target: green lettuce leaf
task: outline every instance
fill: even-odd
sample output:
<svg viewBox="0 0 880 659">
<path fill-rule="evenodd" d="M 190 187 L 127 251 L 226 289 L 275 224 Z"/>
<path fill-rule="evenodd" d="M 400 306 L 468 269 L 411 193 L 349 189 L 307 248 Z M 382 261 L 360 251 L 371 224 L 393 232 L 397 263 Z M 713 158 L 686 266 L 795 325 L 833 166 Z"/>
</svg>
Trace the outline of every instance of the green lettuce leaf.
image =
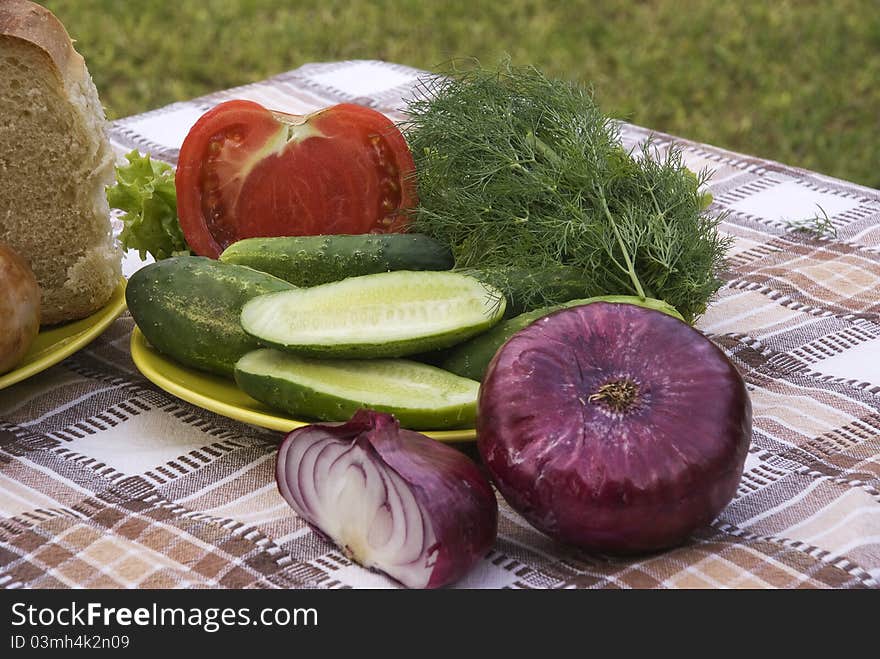
<svg viewBox="0 0 880 659">
<path fill-rule="evenodd" d="M 129 164 L 116 168 L 116 185 L 107 189 L 107 197 L 111 207 L 125 212 L 121 217 L 124 227 L 120 235 L 120 241 L 124 249 L 137 249 L 142 259 L 149 253 L 157 260 L 189 253 L 178 219 L 173 169 L 168 164 L 151 160 L 149 154 L 142 156 L 136 149 L 126 155 Z"/>
</svg>

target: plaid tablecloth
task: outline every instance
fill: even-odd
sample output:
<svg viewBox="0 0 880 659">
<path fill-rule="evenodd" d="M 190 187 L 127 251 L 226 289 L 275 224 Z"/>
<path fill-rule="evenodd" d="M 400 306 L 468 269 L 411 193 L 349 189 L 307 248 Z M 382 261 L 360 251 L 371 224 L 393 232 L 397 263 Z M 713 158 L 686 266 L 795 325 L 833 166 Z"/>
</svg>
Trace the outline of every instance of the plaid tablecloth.
<svg viewBox="0 0 880 659">
<path fill-rule="evenodd" d="M 727 351 L 746 378 L 754 407 L 754 433 L 744 475 L 735 500 L 712 525 L 700 530 L 686 546 L 657 555 L 624 560 L 569 550 L 536 532 L 501 501 L 500 530 L 495 548 L 458 587 L 509 588 L 634 587 L 878 587 L 880 578 L 880 192 L 797 169 L 677 139 L 684 145 L 686 162 L 694 169 L 713 168 L 714 210 L 729 211 L 721 229 L 736 238 L 726 284 L 698 326 Z M 0 392 L 0 587 L 164 587 L 297 588 L 392 587 L 391 581 L 353 564 L 304 526 L 277 494 L 273 476 L 274 453 L 281 435 L 242 424 L 189 405 L 155 387 L 135 370 L 128 349 L 132 320 L 125 314 L 99 340 L 55 367 Z M 173 163 L 189 126 L 214 103 L 231 98 L 250 98 L 282 111 L 304 112 L 345 100 L 372 106 L 394 117 L 423 71 L 371 60 L 308 65 L 256 84 L 176 104 L 114 123 L 111 140 L 120 153 L 136 148 Z M 816 215 L 820 208 L 831 218 L 837 237 L 819 237 L 793 230 L 793 223 Z M 651 133 L 626 124 L 622 135 L 630 147 Z M 141 264 L 132 254 L 124 266 L 129 274 Z M 658 134 L 657 145 L 669 144 L 674 138 Z"/>
</svg>

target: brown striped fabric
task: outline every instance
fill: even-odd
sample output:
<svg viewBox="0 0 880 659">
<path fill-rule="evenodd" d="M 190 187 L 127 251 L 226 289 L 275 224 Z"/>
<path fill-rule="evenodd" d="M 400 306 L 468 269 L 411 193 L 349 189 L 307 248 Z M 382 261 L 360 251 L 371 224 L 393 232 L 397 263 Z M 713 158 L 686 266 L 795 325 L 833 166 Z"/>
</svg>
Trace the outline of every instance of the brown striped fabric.
<svg viewBox="0 0 880 659">
<path fill-rule="evenodd" d="M 652 136 L 657 149 L 678 142 L 691 169 L 712 169 L 713 210 L 726 213 L 721 229 L 734 238 L 725 285 L 698 326 L 727 352 L 747 380 L 754 408 L 754 432 L 745 472 L 735 499 L 714 523 L 698 531 L 685 546 L 656 555 L 626 559 L 584 553 L 559 545 L 536 531 L 502 502 L 497 545 L 458 588 L 878 588 L 880 579 L 880 192 L 813 173 L 624 125 L 621 135 L 629 148 Z M 127 350 L 133 322 L 126 313 L 97 341 L 45 372 L 0 391 L 0 586 L 8 588 L 107 587 L 134 588 L 385 588 L 395 584 L 350 562 L 298 520 L 276 492 L 272 467 L 280 434 L 235 422 L 181 401 L 150 383 L 136 369 Z M 135 148 L 173 164 L 186 131 L 203 112 L 224 99 L 251 98 L 281 111 L 306 112 L 341 101 L 362 102 L 399 120 L 403 103 L 425 72 L 376 60 L 307 65 L 263 82 L 176 104 L 114 123 L 111 139 L 119 154 Z M 826 213 L 837 235 L 817 236 L 798 230 L 800 222 Z M 125 261 L 129 274 L 142 264 L 134 254 Z"/>
</svg>

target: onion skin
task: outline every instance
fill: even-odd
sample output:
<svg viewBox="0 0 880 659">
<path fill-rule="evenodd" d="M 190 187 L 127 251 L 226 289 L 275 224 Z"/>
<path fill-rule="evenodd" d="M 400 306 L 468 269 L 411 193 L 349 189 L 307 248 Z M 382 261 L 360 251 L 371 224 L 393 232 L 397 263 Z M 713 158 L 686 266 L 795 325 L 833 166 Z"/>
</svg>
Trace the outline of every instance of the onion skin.
<svg viewBox="0 0 880 659">
<path fill-rule="evenodd" d="M 685 323 L 657 311 L 626 304 L 596 303 L 555 312 L 515 334 L 493 358 L 480 389 L 477 420 L 478 450 L 497 488 L 507 501 L 535 527 L 555 539 L 587 550 L 613 554 L 639 554 L 667 548 L 683 543 L 694 530 L 712 521 L 732 499 L 741 477 L 751 435 L 751 404 L 743 379 L 726 355 L 706 337 Z M 619 386 L 622 381 L 636 384 L 634 399 Z"/>
<path fill-rule="evenodd" d="M 368 410 L 360 410 L 345 424 L 315 424 L 295 430 L 287 435 L 279 449 L 276 465 L 276 476 L 280 493 L 292 508 L 318 532 L 363 566 L 383 572 L 408 587 L 431 588 L 442 587 L 460 579 L 490 550 L 497 536 L 498 506 L 494 492 L 486 477 L 473 461 L 457 450 L 416 432 L 403 429 L 392 415 Z M 301 468 L 306 459 L 297 456 L 309 442 L 327 447 L 339 454 L 333 465 L 350 458 L 354 469 L 365 473 L 364 460 L 390 476 L 385 485 L 386 500 L 394 494 L 389 491 L 396 483 L 403 482 L 417 504 L 426 541 L 416 561 L 410 561 L 404 569 L 373 562 L 370 554 L 379 552 L 365 540 L 370 534 L 366 532 L 354 547 L 342 538 L 347 529 L 333 531 L 336 520 L 321 519 L 320 506 L 310 505 L 307 494 L 303 496 L 304 476 Z M 408 515 L 403 522 L 407 534 L 418 533 L 416 515 Z M 362 517 L 356 523 L 343 526 L 369 525 L 369 520 Z M 336 478 L 347 472 L 336 470 Z M 340 517 L 346 511 L 335 511 Z"/>
</svg>

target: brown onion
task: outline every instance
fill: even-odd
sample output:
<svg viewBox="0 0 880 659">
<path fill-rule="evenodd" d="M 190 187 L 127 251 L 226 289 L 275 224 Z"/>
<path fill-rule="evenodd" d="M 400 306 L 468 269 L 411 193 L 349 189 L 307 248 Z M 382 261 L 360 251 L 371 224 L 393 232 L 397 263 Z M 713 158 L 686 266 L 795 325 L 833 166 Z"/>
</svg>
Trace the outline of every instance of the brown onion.
<svg viewBox="0 0 880 659">
<path fill-rule="evenodd" d="M 39 333 L 40 326 L 41 292 L 34 274 L 27 262 L 9 246 L 0 242 L 0 374 L 6 373 L 17 366 L 23 359 Z"/>
</svg>

